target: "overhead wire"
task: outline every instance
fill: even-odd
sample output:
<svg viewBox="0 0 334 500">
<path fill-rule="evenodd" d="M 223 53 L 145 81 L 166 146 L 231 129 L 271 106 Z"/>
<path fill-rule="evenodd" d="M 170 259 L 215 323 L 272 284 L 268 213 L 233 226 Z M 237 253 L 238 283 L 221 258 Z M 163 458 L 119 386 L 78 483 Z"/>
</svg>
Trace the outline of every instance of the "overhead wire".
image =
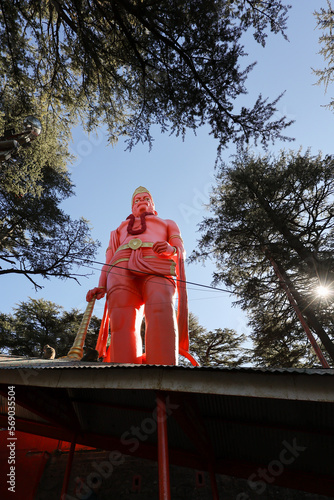
<svg viewBox="0 0 334 500">
<path fill-rule="evenodd" d="M 237 294 L 234 291 L 216 287 L 213 286 L 186 280 L 182 280 L 178 278 L 173 276 L 173 280 L 184 284 L 206 289 L 207 291 L 228 293 L 231 294 Z M 101 267 L 93 267 L 92 265 L 88 265 L 88 263 L 95 264 L 99 266 L 109 265 L 108 264 L 98 261 L 91 259 L 84 258 L 76 255 L 76 259 L 83 261 L 82 266 L 94 270 L 101 272 Z M 142 274 L 146 276 L 165 277 L 164 275 L 160 275 L 155 273 L 150 273 L 143 271 L 137 270 L 117 264 L 110 267 L 113 269 L 115 268 L 127 270 Z M 162 281 L 157 281 L 151 280 L 157 284 L 163 285 Z M 124 276 L 120 273 L 114 272 L 114 274 L 120 276 Z M 204 300 L 209 297 L 202 299 L 190 299 L 190 301 L 195 300 Z M 196 290 L 196 288 L 191 288 L 187 287 L 187 290 Z M 134 280 L 137 276 L 133 276 Z M 104 272 L 109 272 L 108 270 Z"/>
<path fill-rule="evenodd" d="M 234 291 L 216 287 L 213 286 L 186 280 L 182 280 L 174 277 L 175 281 L 186 284 L 192 285 L 198 287 L 209 289 L 215 291 L 227 293 L 232 294 L 237 294 Z M 125 269 L 138 273 L 151 276 L 157 276 L 164 277 L 164 275 L 159 275 L 156 273 L 149 273 L 145 271 L 136 270 L 128 267 L 121 266 L 117 264 L 112 266 L 112 268 Z M 108 264 L 97 261 L 91 259 L 87 259 L 79 257 L 77 257 L 78 260 L 82 260 L 86 262 L 90 262 L 94 264 L 97 264 L 101 266 L 108 265 Z M 82 264 L 90 269 L 101 270 L 90 266 Z M 119 272 L 118 275 L 122 275 Z M 104 271 L 107 272 L 109 271 Z"/>
</svg>

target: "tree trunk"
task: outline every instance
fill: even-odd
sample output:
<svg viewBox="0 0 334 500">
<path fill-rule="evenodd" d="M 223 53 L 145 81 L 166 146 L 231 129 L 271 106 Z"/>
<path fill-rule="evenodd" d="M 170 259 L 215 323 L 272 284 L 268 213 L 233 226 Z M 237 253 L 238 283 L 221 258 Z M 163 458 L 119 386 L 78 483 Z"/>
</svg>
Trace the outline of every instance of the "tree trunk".
<svg viewBox="0 0 334 500">
<path fill-rule="evenodd" d="M 297 304 L 302 313 L 306 316 L 309 327 L 317 334 L 330 357 L 334 364 L 334 343 L 330 339 L 320 323 L 314 313 L 310 308 L 306 301 L 302 296 L 295 288 L 292 282 L 281 265 L 274 260 L 266 248 L 265 253 L 266 255 L 271 262 L 275 270 L 275 266 L 276 266 L 290 292 Z"/>
</svg>

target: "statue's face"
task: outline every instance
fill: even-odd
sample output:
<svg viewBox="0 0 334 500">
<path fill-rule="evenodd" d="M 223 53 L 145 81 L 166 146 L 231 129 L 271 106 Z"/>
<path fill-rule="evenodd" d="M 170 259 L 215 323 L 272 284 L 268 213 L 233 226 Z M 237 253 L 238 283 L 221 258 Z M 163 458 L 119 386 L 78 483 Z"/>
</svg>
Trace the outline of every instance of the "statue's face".
<svg viewBox="0 0 334 500">
<path fill-rule="evenodd" d="M 154 212 L 154 205 L 152 200 L 149 194 L 147 193 L 138 193 L 134 198 L 133 202 L 132 211 L 132 212 L 135 217 L 139 217 L 142 213 L 147 212 Z"/>
</svg>

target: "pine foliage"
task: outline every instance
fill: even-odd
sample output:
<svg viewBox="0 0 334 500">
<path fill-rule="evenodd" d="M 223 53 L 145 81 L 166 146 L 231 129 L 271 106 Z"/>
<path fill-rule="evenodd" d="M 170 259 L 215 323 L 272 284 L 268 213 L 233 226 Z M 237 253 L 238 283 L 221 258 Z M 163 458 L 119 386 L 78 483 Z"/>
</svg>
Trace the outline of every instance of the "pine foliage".
<svg viewBox="0 0 334 500">
<path fill-rule="evenodd" d="M 334 156 L 313 155 L 309 152 L 281 152 L 279 156 L 269 155 L 262 157 L 244 151 L 237 156 L 230 166 L 222 165 L 217 175 L 217 184 L 213 191 L 210 203 L 212 216 L 204 219 L 201 225 L 202 236 L 197 250 L 192 255 L 193 260 L 212 258 L 216 265 L 215 283 L 222 282 L 237 294 L 237 303 L 248 312 L 258 355 L 256 361 L 260 364 L 291 366 L 302 364 L 309 366 L 315 361 L 308 342 L 282 284 L 286 285 L 313 332 L 334 362 L 333 325 L 334 262 L 333 257 L 334 233 L 334 207 L 333 203 L 334 185 L 333 172 Z M 328 299 L 319 299 L 315 293 L 319 285 L 329 288 Z M 271 353 L 271 348 L 278 352 L 274 357 Z"/>
<path fill-rule="evenodd" d="M 243 345 L 246 339 L 245 334 L 238 335 L 234 330 L 226 328 L 218 328 L 212 331 L 209 331 L 200 325 L 196 316 L 192 312 L 189 315 L 189 332 L 190 352 L 195 358 L 199 362 L 200 366 L 213 366 L 236 367 L 245 363 L 249 360 L 248 355 L 248 351 Z"/>
<path fill-rule="evenodd" d="M 321 46 L 319 53 L 323 56 L 325 64 L 323 68 L 313 70 L 318 79 L 317 83 L 324 86 L 326 92 L 329 86 L 334 80 L 334 52 L 333 48 L 334 24 L 334 10 L 330 1 L 327 0 L 327 8 L 321 7 L 321 9 L 315 12 L 315 17 L 316 15 L 318 29 L 321 30 L 321 34 L 319 38 L 319 42 Z M 334 101 L 332 98 L 327 106 L 333 110 L 334 108 Z"/>
<path fill-rule="evenodd" d="M 13 274 L 25 276 L 33 283 L 35 287 L 40 287 L 36 278 L 40 277 L 47 278 L 52 276 L 75 279 L 83 273 L 75 270 L 90 261 L 94 256 L 99 243 L 93 241 L 90 235 L 90 227 L 85 219 L 73 220 L 60 207 L 63 200 L 73 194 L 71 181 L 65 170 L 59 171 L 53 165 L 44 165 L 43 169 L 37 167 L 22 174 L 21 165 L 27 166 L 23 159 L 16 159 L 16 161 L 3 166 L 0 175 L 5 180 L 0 185 L 0 258 L 1 264 L 0 275 Z M 10 171 L 15 169 L 12 178 L 8 179 Z"/>
<path fill-rule="evenodd" d="M 0 108 L 0 130 L 2 120 L 13 125 L 24 114 L 39 113 L 42 123 L 45 119 L 52 128 L 55 122 L 59 132 L 58 140 L 66 147 L 71 127 L 80 120 L 89 132 L 103 122 L 107 125 L 110 142 L 115 142 L 122 134 L 128 137 L 130 147 L 139 141 L 152 143 L 151 126 L 158 125 L 161 130 L 184 135 L 186 130 L 208 124 L 212 134 L 218 139 L 219 149 L 230 141 L 241 142 L 252 139 L 266 144 L 282 136 L 282 132 L 289 124 L 285 118 L 274 120 L 278 97 L 271 102 L 259 95 L 249 107 L 236 105 L 237 99 L 247 93 L 246 79 L 254 64 L 241 64 L 246 54 L 241 42 L 242 34 L 252 31 L 256 41 L 264 46 L 269 32 L 285 34 L 288 7 L 279 0 L 269 2 L 261 0 L 193 0 L 189 1 L 93 0 L 50 0 L 43 2 L 36 0 L 0 0 L 0 96 L 5 97 L 6 105 Z"/>
<path fill-rule="evenodd" d="M 56 357 L 66 356 L 72 346 L 80 325 L 83 316 L 84 315 L 74 308 L 69 312 L 63 311 L 63 308 L 52 302 L 42 299 L 31 299 L 30 297 L 29 301 L 19 303 L 14 309 L 13 314 L 0 314 L 0 346 L 1 352 L 12 355 L 35 357 L 41 358 L 43 353 L 43 347 L 48 344 L 56 350 Z M 96 316 L 92 316 L 87 334 L 85 345 L 94 348 L 97 340 L 100 325 L 100 321 Z"/>
</svg>

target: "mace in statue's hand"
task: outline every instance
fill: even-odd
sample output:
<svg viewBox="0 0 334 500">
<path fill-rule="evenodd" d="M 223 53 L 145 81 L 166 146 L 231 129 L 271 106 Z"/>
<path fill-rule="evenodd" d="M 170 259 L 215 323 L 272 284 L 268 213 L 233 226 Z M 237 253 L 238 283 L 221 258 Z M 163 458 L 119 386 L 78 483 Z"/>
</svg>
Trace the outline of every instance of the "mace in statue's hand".
<svg viewBox="0 0 334 500">
<path fill-rule="evenodd" d="M 155 242 L 152 248 L 152 250 L 156 253 L 160 255 L 164 255 L 171 256 L 175 254 L 176 252 L 176 248 L 172 246 L 166 241 L 157 241 L 159 242 Z"/>
<path fill-rule="evenodd" d="M 106 291 L 105 287 L 96 287 L 90 290 L 89 290 L 86 296 L 86 301 L 89 302 L 93 299 L 94 295 L 95 295 L 97 300 L 98 300 L 104 297 Z"/>
</svg>

